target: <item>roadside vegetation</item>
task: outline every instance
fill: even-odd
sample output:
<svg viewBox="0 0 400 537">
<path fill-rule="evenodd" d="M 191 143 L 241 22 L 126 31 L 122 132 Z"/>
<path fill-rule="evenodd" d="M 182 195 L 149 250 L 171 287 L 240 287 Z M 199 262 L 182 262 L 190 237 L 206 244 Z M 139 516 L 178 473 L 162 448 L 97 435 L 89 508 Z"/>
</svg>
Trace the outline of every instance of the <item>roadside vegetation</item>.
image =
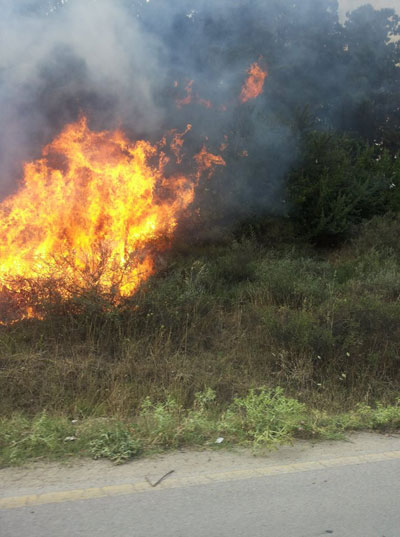
<svg viewBox="0 0 400 537">
<path fill-rule="evenodd" d="M 166 265 L 135 296 L 116 306 L 95 290 L 83 292 L 69 302 L 47 300 L 35 305 L 47 313 L 43 320 L 31 319 L 0 328 L 0 454 L 1 465 L 17 464 L 33 458 L 57 458 L 75 455 L 106 457 L 118 463 L 146 453 L 184 446 L 213 447 L 217 438 L 225 438 L 221 445 L 242 445 L 261 450 L 300 438 L 341 438 L 346 431 L 361 429 L 397 430 L 400 426 L 399 386 L 400 312 L 400 245 L 400 219 L 392 213 L 370 219 L 353 230 L 342 244 L 333 248 L 318 248 L 298 238 L 291 219 L 254 221 L 252 226 L 245 225 L 226 243 L 175 247 Z"/>
<path fill-rule="evenodd" d="M 361 403 L 353 411 L 336 415 L 310 409 L 295 399 L 285 397 L 282 389 L 269 390 L 264 388 L 250 391 L 244 398 L 237 397 L 224 409 L 216 405 L 216 393 L 210 389 L 195 394 L 193 405 L 189 408 L 184 407 L 171 397 L 164 402 L 154 403 L 147 397 L 134 418 L 102 418 L 70 419 L 65 416 L 49 415 L 44 411 L 32 419 L 18 415 L 0 420 L 0 466 L 18 465 L 31 459 L 55 460 L 81 456 L 89 456 L 95 459 L 105 458 L 119 464 L 140 456 L 183 447 L 215 448 L 240 446 L 253 449 L 257 453 L 291 442 L 296 438 L 311 438 L 315 440 L 344 438 L 344 432 L 362 429 L 389 431 L 400 428 L 400 399 L 393 405 L 384 406 L 379 404 L 375 409 Z"/>
<path fill-rule="evenodd" d="M 269 74 L 263 94 L 257 100 L 236 108 L 222 126 L 230 135 L 224 155 L 227 166 L 198 188 L 193 211 L 181 221 L 172 248 L 157 257 L 158 271 L 131 297 L 120 300 L 117 293 L 98 286 L 99 273 L 88 274 L 86 287 L 71 288 L 71 282 L 39 278 L 0 292 L 0 465 L 18 464 L 30 459 L 87 456 L 121 462 L 141 455 L 178 447 L 247 446 L 256 450 L 273 447 L 296 438 L 332 439 L 356 429 L 399 430 L 400 424 L 400 75 L 399 17 L 390 10 L 376 11 L 369 5 L 352 12 L 344 26 L 339 25 L 334 1 L 328 11 L 321 1 L 307 1 L 303 16 L 299 17 L 300 4 L 282 0 L 248 25 L 241 2 L 235 25 L 224 27 L 225 18 L 182 16 L 180 30 L 161 37 L 175 51 L 195 49 L 199 55 L 193 77 L 212 65 L 214 81 L 220 65 L 247 65 L 260 56 L 267 62 Z M 175 45 L 179 36 L 199 36 L 206 24 L 207 47 Z M 214 108 L 201 111 L 211 127 L 219 120 Z M 33 317 L 15 322 L 18 307 Z M 220 46 L 222 36 L 234 36 L 232 45 Z M 174 117 L 185 113 L 172 107 Z M 324 26 L 314 23 L 323 14 Z M 146 8 L 157 10 L 152 1 Z"/>
</svg>

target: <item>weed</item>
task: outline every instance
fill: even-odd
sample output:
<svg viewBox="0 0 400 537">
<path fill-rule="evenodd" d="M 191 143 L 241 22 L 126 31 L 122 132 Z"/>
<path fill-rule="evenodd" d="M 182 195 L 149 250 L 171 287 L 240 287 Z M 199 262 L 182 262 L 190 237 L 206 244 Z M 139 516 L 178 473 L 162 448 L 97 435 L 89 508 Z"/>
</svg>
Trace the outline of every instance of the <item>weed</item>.
<svg viewBox="0 0 400 537">
<path fill-rule="evenodd" d="M 117 464 L 120 464 L 138 456 L 142 451 L 142 446 L 139 440 L 133 438 L 129 431 L 123 429 L 114 431 L 104 432 L 97 438 L 90 442 L 90 453 L 94 459 L 106 458 Z"/>
<path fill-rule="evenodd" d="M 238 436 L 240 441 L 250 442 L 255 447 L 269 447 L 292 441 L 294 431 L 305 418 L 306 413 L 305 406 L 294 399 L 285 397 L 281 388 L 270 390 L 263 388 L 259 390 L 251 390 L 245 398 L 235 398 L 228 410 L 225 417 L 225 422 L 229 431 Z"/>
<path fill-rule="evenodd" d="M 0 423 L 0 446 L 2 454 L 0 458 L 8 464 L 17 464 L 26 459 L 41 457 L 44 453 L 52 458 L 58 458 L 76 450 L 77 445 L 68 445 L 69 441 L 64 439 L 74 437 L 74 432 L 72 423 L 64 417 L 51 417 L 45 412 L 42 413 L 30 420 L 21 416 L 16 416 L 10 419 L 2 419 Z"/>
<path fill-rule="evenodd" d="M 367 429 L 385 431 L 397 431 L 400 427 L 400 399 L 393 405 L 378 404 L 374 407 L 361 403 L 350 411 L 334 414 L 308 407 L 296 399 L 285 396 L 281 388 L 271 389 L 251 389 L 245 397 L 236 397 L 227 408 L 217 400 L 215 391 L 209 389 L 196 393 L 192 407 L 185 409 L 169 396 L 165 402 L 153 403 L 148 399 L 144 400 L 140 413 L 129 420 L 116 420 L 92 418 L 72 422 L 64 416 L 50 416 L 44 412 L 31 419 L 21 415 L 0 419 L 0 466 L 6 466 L 20 464 L 28 460 L 43 459 L 57 459 L 75 456 L 90 456 L 96 459 L 105 458 L 118 464 L 148 453 L 173 449 L 179 446 L 206 447 L 214 446 L 217 438 L 222 436 L 224 440 L 223 446 L 238 444 L 255 450 L 275 448 L 282 444 L 292 442 L 296 437 L 319 439 L 343 439 L 348 431 Z"/>
</svg>

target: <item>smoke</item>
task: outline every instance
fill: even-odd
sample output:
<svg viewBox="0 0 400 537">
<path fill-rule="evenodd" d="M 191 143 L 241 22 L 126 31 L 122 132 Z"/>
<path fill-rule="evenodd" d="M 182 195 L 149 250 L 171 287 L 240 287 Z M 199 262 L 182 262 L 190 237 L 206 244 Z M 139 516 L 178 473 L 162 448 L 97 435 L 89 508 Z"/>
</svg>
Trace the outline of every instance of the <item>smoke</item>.
<svg viewBox="0 0 400 537">
<path fill-rule="evenodd" d="M 347 13 L 352 11 L 367 3 L 373 6 L 374 9 L 381 9 L 390 8 L 395 10 L 400 11 L 400 4 L 399 0 L 370 0 L 367 2 L 364 0 L 339 0 L 339 12 L 341 20 L 344 20 Z"/>
<path fill-rule="evenodd" d="M 1 11 L 0 30 L 0 123 L 2 127 L 0 138 L 0 186 L 4 195 L 20 172 L 21 163 L 38 155 L 42 146 L 67 122 L 75 120 L 81 112 L 88 114 L 94 128 L 112 128 L 124 120 L 139 132 L 145 128 L 149 130 L 158 127 L 162 112 L 153 99 L 154 81 L 162 76 L 163 70 L 156 51 L 159 43 L 148 34 L 144 35 L 134 14 L 117 3 L 96 0 L 61 2 L 59 6 L 44 2 L 3 0 L 0 4 Z"/>
<path fill-rule="evenodd" d="M 228 144 L 224 157 L 229 164 L 201 194 L 204 212 L 243 215 L 251 209 L 281 210 L 282 188 L 287 171 L 296 159 L 299 135 L 311 123 L 322 128 L 360 130 L 355 114 L 358 104 L 386 90 L 385 74 L 380 75 L 374 62 L 399 61 L 399 48 L 385 43 L 386 24 L 394 12 L 384 11 L 379 19 L 373 7 L 362 8 L 349 27 L 362 31 L 362 24 L 377 22 L 374 46 L 366 63 L 347 29 L 338 21 L 345 7 L 336 0 L 196 0 L 0 0 L 0 197 L 11 192 L 21 174 L 22 163 L 40 155 L 41 148 L 67 123 L 85 112 L 92 128 L 99 129 L 121 126 L 134 138 L 145 136 L 155 139 L 168 129 L 184 129 L 187 123 L 194 125 L 187 137 L 187 145 L 197 149 L 205 142 L 215 153 L 226 139 Z M 238 98 L 248 68 L 255 60 L 263 63 L 269 71 L 263 94 L 258 98 L 241 105 Z M 186 97 L 185 87 L 191 79 L 194 97 L 189 105 L 177 106 L 176 102 Z"/>
</svg>

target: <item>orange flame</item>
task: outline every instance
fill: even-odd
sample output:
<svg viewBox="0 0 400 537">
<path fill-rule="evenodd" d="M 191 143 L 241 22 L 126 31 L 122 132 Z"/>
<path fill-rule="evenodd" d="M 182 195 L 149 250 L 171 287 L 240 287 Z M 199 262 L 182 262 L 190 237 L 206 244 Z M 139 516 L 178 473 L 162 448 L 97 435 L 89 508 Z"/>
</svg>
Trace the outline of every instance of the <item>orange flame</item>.
<svg viewBox="0 0 400 537">
<path fill-rule="evenodd" d="M 197 163 L 198 167 L 198 172 L 197 170 L 198 178 L 204 172 L 208 170 L 208 173 L 211 174 L 213 169 L 213 166 L 218 165 L 224 166 L 226 164 L 224 160 L 221 156 L 210 154 L 206 149 L 204 145 L 201 150 L 194 158 Z"/>
<path fill-rule="evenodd" d="M 182 150 L 184 142 L 184 136 L 192 129 L 192 125 L 188 124 L 186 128 L 182 133 L 178 133 L 175 129 L 171 131 L 173 138 L 170 145 L 173 152 L 176 158 L 177 163 L 180 164 L 182 161 Z"/>
<path fill-rule="evenodd" d="M 69 289 L 86 288 L 94 285 L 117 296 L 128 296 L 154 272 L 155 251 L 161 251 L 167 247 L 181 215 L 194 199 L 195 188 L 201 173 L 207 168 L 224 163 L 221 158 L 207 153 L 204 147 L 194 158 L 196 169 L 189 175 L 178 174 L 165 178 L 163 167 L 169 159 L 161 149 L 166 144 L 165 139 L 157 146 L 145 141 L 131 142 L 122 131 L 93 132 L 89 129 L 85 117 L 74 123 L 70 124 L 44 149 L 41 158 L 24 166 L 24 180 L 19 190 L 0 204 L 0 288 L 3 292 L 26 293 L 28 279 L 59 278 L 70 283 Z M 180 151 L 182 145 L 182 134 L 173 140 Z M 35 316 L 26 306 L 24 316 Z M 69 295 L 64 286 L 63 293 Z"/>
<path fill-rule="evenodd" d="M 204 99 L 197 93 L 193 93 L 193 86 L 194 82 L 193 80 L 189 80 L 185 87 L 185 91 L 186 95 L 185 97 L 180 99 L 176 99 L 176 104 L 179 109 L 187 105 L 195 103 L 199 104 L 204 107 L 210 109 L 213 107 L 212 102 L 209 100 Z M 179 84 L 176 80 L 174 83 L 174 87 L 177 88 Z"/>
<path fill-rule="evenodd" d="M 186 95 L 185 97 L 181 99 L 177 99 L 176 102 L 178 108 L 182 108 L 182 107 L 191 103 L 192 101 L 193 95 L 192 97 L 193 89 L 193 80 L 190 80 L 187 84 L 185 88 Z"/>
<path fill-rule="evenodd" d="M 242 88 L 240 96 L 240 101 L 244 103 L 251 99 L 255 99 L 257 97 L 262 93 L 264 85 L 265 80 L 268 75 L 267 71 L 263 71 L 259 64 L 256 62 L 251 65 L 251 66 L 247 72 L 248 76 Z"/>
</svg>

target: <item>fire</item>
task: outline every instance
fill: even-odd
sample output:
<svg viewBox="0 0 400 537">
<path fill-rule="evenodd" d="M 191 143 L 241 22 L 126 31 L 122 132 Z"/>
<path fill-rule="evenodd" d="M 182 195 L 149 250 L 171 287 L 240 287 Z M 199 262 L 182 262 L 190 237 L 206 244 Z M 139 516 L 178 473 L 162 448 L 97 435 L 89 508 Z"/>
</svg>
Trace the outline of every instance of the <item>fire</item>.
<svg viewBox="0 0 400 537">
<path fill-rule="evenodd" d="M 198 167 L 198 173 L 200 174 L 207 171 L 211 174 L 213 169 L 213 166 L 218 165 L 225 165 L 224 159 L 220 156 L 211 154 L 207 151 L 204 145 L 201 150 L 194 158 L 197 163 Z"/>
<path fill-rule="evenodd" d="M 268 75 L 267 71 L 264 71 L 256 61 L 251 66 L 247 72 L 248 76 L 242 88 L 240 96 L 240 101 L 244 103 L 251 99 L 258 97 L 263 91 L 264 83 Z"/>
<path fill-rule="evenodd" d="M 185 97 L 180 99 L 176 99 L 176 105 L 180 110 L 184 106 L 195 103 L 200 105 L 206 108 L 211 109 L 213 106 L 212 102 L 203 98 L 197 93 L 193 92 L 193 88 L 194 80 L 189 80 L 185 87 Z M 174 86 L 176 89 L 179 85 L 177 81 L 174 82 Z"/>
<path fill-rule="evenodd" d="M 96 287 L 110 292 L 117 297 L 130 296 L 155 270 L 155 254 L 167 247 L 181 215 L 193 201 L 197 182 L 205 169 L 225 162 L 219 157 L 208 153 L 204 147 L 193 159 L 194 169 L 187 175 L 178 173 L 167 178 L 164 169 L 170 159 L 166 139 L 154 145 L 144 140 L 133 142 L 120 130 L 96 132 L 90 130 L 84 117 L 75 123 L 70 124 L 42 151 L 42 158 L 24 165 L 24 178 L 19 190 L 0 204 L 0 289 L 3 295 L 11 292 L 20 296 L 26 295 L 29 280 L 50 278 L 63 281 L 63 298 L 77 289 Z M 182 133 L 170 141 L 174 149 L 182 149 Z M 36 316 L 26 305 L 23 317 Z"/>
<path fill-rule="evenodd" d="M 170 144 L 171 149 L 176 157 L 176 161 L 179 165 L 182 161 L 182 151 L 184 143 L 184 138 L 187 133 L 192 129 L 192 125 L 188 124 L 186 128 L 182 133 L 178 133 L 175 129 L 170 132 L 173 136 L 173 138 Z"/>
<path fill-rule="evenodd" d="M 185 87 L 186 96 L 184 98 L 176 100 L 177 107 L 180 108 L 189 104 L 192 102 L 193 95 L 193 80 L 190 80 Z"/>
</svg>

